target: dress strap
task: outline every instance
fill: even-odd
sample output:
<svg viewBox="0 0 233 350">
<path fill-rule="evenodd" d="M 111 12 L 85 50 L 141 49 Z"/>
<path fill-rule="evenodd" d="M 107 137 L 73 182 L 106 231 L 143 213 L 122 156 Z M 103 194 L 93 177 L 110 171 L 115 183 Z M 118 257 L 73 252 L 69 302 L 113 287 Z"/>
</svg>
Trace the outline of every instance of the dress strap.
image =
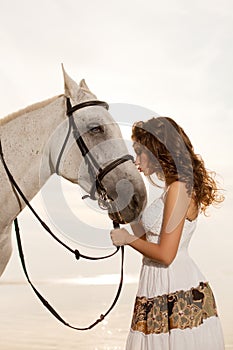
<svg viewBox="0 0 233 350">
<path fill-rule="evenodd" d="M 159 198 L 160 198 L 164 201 L 166 195 L 170 186 L 166 187 L 164 187 L 164 190 Z"/>
</svg>

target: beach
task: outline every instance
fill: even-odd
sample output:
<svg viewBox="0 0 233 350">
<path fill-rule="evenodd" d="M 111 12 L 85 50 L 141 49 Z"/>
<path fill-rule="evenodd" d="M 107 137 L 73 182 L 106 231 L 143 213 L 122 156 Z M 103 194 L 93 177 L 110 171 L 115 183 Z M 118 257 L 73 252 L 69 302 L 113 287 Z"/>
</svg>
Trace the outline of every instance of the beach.
<svg viewBox="0 0 233 350">
<path fill-rule="evenodd" d="M 124 349 L 124 344 L 128 331 L 133 303 L 127 304 L 135 287 L 134 285 L 129 285 L 124 288 L 123 294 L 114 310 L 111 313 L 103 322 L 91 330 L 87 331 L 79 331 L 73 330 L 61 324 L 41 305 L 33 294 L 29 286 L 25 284 L 0 284 L 0 291 L 1 296 L 0 309 L 0 350 L 53 350 L 69 349 L 96 350 L 120 350 Z M 39 289 L 45 293 L 47 297 L 57 308 L 67 322 L 79 327 L 85 327 L 97 319 L 102 312 L 106 311 L 111 302 L 117 286 L 81 286 L 66 284 L 61 285 L 58 283 L 48 283 L 39 285 Z"/>
<path fill-rule="evenodd" d="M 130 325 L 135 293 L 137 288 L 137 283 L 128 283 L 124 285 L 119 301 L 108 317 L 101 323 L 91 330 L 87 331 L 78 331 L 70 329 L 60 323 L 46 310 L 33 293 L 29 285 L 25 283 L 0 283 L 0 350 L 71 350 L 75 349 L 90 350 L 123 350 Z M 116 284 L 106 285 L 92 285 L 88 283 L 87 285 L 78 285 L 67 280 L 62 282 L 58 280 L 38 284 L 38 288 L 64 317 L 67 322 L 79 327 L 85 327 L 97 319 L 101 313 L 107 310 L 113 299 L 117 286 Z M 218 305 L 221 301 L 220 315 L 224 331 L 226 346 L 226 350 L 233 350 L 233 339 L 231 319 L 231 311 L 227 306 L 229 301 L 226 297 L 230 297 L 230 293 L 218 298 Z"/>
</svg>

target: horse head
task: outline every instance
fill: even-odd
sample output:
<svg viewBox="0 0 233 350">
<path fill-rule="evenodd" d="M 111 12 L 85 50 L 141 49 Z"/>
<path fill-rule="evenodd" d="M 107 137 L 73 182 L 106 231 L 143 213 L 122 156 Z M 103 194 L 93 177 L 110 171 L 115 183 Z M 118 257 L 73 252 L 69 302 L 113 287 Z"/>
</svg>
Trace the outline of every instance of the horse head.
<svg viewBox="0 0 233 350">
<path fill-rule="evenodd" d="M 50 151 L 51 153 L 50 159 L 56 172 L 61 176 L 66 179 L 81 186 L 88 193 L 90 193 L 93 199 L 101 200 L 102 205 L 105 205 L 111 218 L 120 223 L 128 223 L 137 219 L 145 206 L 146 202 L 146 189 L 142 178 L 134 164 L 130 159 L 126 157 L 128 151 L 119 127 L 105 107 L 108 104 L 102 105 L 95 104 L 97 97 L 90 91 L 84 79 L 78 84 L 70 78 L 63 67 L 65 91 L 65 101 L 70 103 L 68 107 L 80 105 L 85 107 L 77 110 L 72 113 L 73 125 L 70 125 L 70 117 L 64 114 L 64 121 L 54 133 Z M 96 177 L 101 170 L 110 167 L 104 174 L 100 182 L 100 189 L 96 184 Z M 86 152 L 82 153 L 77 145 L 77 139 L 82 140 L 86 148 Z M 92 166 L 87 160 L 88 156 L 97 166 Z M 103 188 L 106 196 L 101 198 Z M 89 105 L 89 101 L 94 102 Z"/>
</svg>

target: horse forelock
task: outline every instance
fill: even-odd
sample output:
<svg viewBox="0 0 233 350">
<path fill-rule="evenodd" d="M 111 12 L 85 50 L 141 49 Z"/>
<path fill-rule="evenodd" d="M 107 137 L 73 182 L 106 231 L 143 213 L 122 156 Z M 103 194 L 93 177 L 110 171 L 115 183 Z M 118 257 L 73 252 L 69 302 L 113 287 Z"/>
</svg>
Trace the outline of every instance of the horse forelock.
<svg viewBox="0 0 233 350">
<path fill-rule="evenodd" d="M 38 102 L 20 110 L 16 112 L 14 112 L 1 119 L 0 120 L 0 126 L 1 126 L 11 121 L 24 114 L 35 111 L 48 105 L 59 98 L 65 95 L 61 94 L 40 102 Z"/>
</svg>

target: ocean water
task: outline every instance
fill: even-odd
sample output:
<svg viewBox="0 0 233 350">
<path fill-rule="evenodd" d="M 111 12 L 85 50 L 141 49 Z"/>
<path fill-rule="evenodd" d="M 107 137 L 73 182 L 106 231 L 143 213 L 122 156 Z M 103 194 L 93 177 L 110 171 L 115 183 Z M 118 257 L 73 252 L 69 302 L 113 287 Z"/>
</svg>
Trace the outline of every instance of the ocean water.
<svg viewBox="0 0 233 350">
<path fill-rule="evenodd" d="M 91 330 L 87 331 L 76 331 L 68 328 L 60 323 L 52 316 L 48 312 L 40 303 L 32 291 L 29 285 L 24 282 L 13 282 L 9 283 L 5 281 L 0 283 L 0 350 L 71 350 L 75 349 L 88 350 L 123 350 L 130 325 L 134 301 L 137 285 L 133 279 L 128 281 L 124 286 L 119 301 L 108 317 L 101 323 Z M 95 278 L 84 279 L 82 283 L 70 279 L 64 280 L 57 280 L 40 282 L 37 284 L 38 288 L 61 314 L 67 322 L 79 327 L 85 327 L 98 318 L 100 314 L 106 311 L 113 299 L 117 288 L 116 281 L 113 277 L 103 275 L 97 282 Z M 232 350 L 233 346 L 231 310 L 227 310 L 227 299 L 221 306 L 221 311 L 223 322 L 226 346 L 226 350 Z"/>
<path fill-rule="evenodd" d="M 78 331 L 70 329 L 57 321 L 44 307 L 34 295 L 29 285 L 22 283 L 0 283 L 0 350 L 32 350 L 36 349 L 41 350 L 69 350 L 73 349 L 92 350 L 123 350 L 129 327 L 133 304 L 133 298 L 131 298 L 135 291 L 135 285 L 130 285 L 124 286 L 119 302 L 110 314 L 104 321 L 91 330 L 87 331 Z M 54 282 L 39 283 L 38 288 L 62 315 L 68 323 L 72 324 L 79 327 L 86 327 L 98 318 L 100 314 L 105 312 L 113 300 L 117 287 L 115 284 L 107 285 L 77 285 L 76 283 L 53 281 Z M 128 299 L 132 299 L 131 303 Z"/>
</svg>

